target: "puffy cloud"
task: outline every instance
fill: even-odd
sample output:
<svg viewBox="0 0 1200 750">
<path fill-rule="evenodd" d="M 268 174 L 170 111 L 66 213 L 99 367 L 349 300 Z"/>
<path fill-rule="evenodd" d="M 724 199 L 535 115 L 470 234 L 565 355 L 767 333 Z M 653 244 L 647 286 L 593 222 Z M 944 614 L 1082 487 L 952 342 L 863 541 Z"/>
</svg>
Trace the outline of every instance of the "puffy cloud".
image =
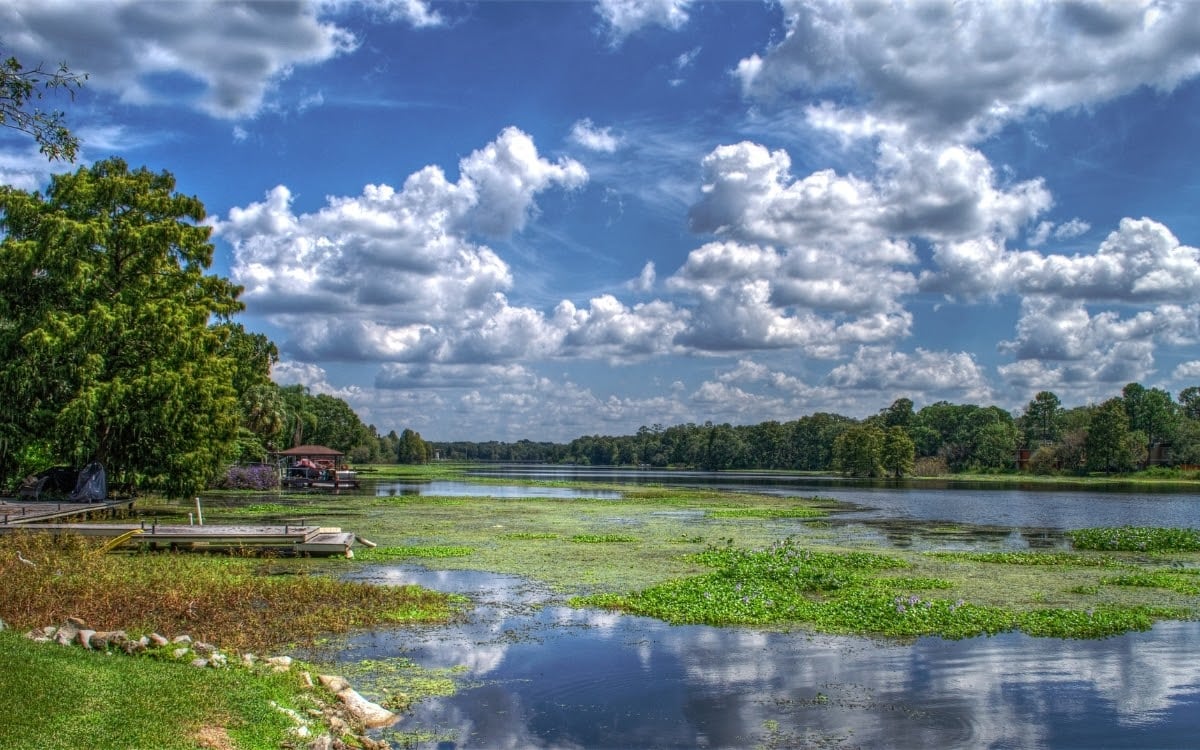
<svg viewBox="0 0 1200 750">
<path fill-rule="evenodd" d="M 964 298 L 968 300 L 986 297 L 994 297 L 1012 290 L 1016 273 L 1023 255 L 1009 251 L 1000 239 L 991 237 L 977 238 L 936 244 L 933 251 L 934 269 L 921 272 L 919 283 L 923 291 L 943 293 L 948 296 Z"/>
<path fill-rule="evenodd" d="M 473 229 L 492 236 L 504 236 L 523 228 L 533 204 L 533 195 L 555 183 L 569 189 L 581 186 L 588 178 L 586 169 L 576 161 L 564 158 L 554 162 L 541 158 L 531 138 L 520 130 L 511 127 L 504 130 L 495 141 L 470 155 L 460 163 L 461 178 L 458 187 L 471 194 L 472 211 L 468 215 Z"/>
<path fill-rule="evenodd" d="M 930 147 L 912 144 L 901 147 L 888 141 L 880 144 L 880 156 L 878 162 L 881 201 L 886 207 L 886 227 L 891 233 L 949 240 L 987 236 L 1013 237 L 1026 223 L 1052 206 L 1052 197 L 1040 178 L 1003 187 L 999 186 L 996 174 L 988 159 L 979 151 L 963 146 L 944 146 Z"/>
<path fill-rule="evenodd" d="M 352 402 L 363 400 L 366 390 L 355 385 L 337 387 L 329 382 L 326 370 L 318 365 L 287 360 L 281 360 L 272 367 L 272 380 L 280 385 L 302 385 L 308 388 L 312 393 L 328 395 Z"/>
<path fill-rule="evenodd" d="M 1104 391 L 1110 392 L 1113 387 L 1143 379 L 1153 371 L 1153 344 L 1149 342 L 1120 342 L 1097 354 L 1093 360 L 1049 362 L 1041 360 L 1022 360 L 998 367 L 998 371 L 1007 384 L 1026 393 L 1036 390 L 1052 390 L 1061 395 L 1083 401 L 1095 398 L 1098 386 L 1102 386 Z"/>
<path fill-rule="evenodd" d="M 758 144 L 746 142 L 717 148 L 703 160 L 704 176 L 703 197 L 691 211 L 692 229 L 781 244 L 836 245 L 837 253 L 852 252 L 856 261 L 902 263 L 915 260 L 910 248 L 891 237 L 920 236 L 935 239 L 973 237 L 983 234 L 1010 235 L 1053 202 L 1039 179 L 1004 188 L 998 186 L 994 170 L 981 152 L 961 146 L 900 148 L 888 143 L 880 145 L 877 176 L 871 181 L 825 169 L 796 180 L 790 174 L 791 160 L 784 150 L 771 151 Z"/>
<path fill-rule="evenodd" d="M 647 26 L 656 25 L 674 30 L 683 26 L 688 20 L 688 8 L 693 0 L 599 0 L 596 6 L 596 12 L 601 16 L 615 43 L 619 43 L 626 37 Z"/>
<path fill-rule="evenodd" d="M 734 368 L 717 376 L 718 383 L 727 383 L 760 384 L 782 394 L 794 397 L 803 397 L 813 392 L 814 388 L 792 374 L 778 370 L 773 370 L 766 365 L 747 359 L 740 359 Z"/>
<path fill-rule="evenodd" d="M 579 163 L 565 159 L 553 163 L 541 157 L 528 135 L 510 127 L 492 143 L 461 160 L 459 181 L 451 183 L 439 167 L 429 166 L 411 175 L 399 191 L 387 185 L 369 185 L 356 197 L 330 197 L 318 212 L 294 214 L 290 190 L 279 185 L 263 201 L 231 209 L 225 220 L 216 222 L 216 232 L 234 246 L 233 279 L 246 288 L 243 297 L 253 311 L 267 314 L 290 333 L 284 347 L 291 355 L 308 360 L 377 361 L 394 363 L 399 369 L 381 378 L 387 383 L 421 365 L 488 365 L 566 357 L 624 360 L 677 350 L 675 339 L 686 327 L 690 314 L 662 300 L 627 306 L 609 294 L 595 297 L 585 309 L 563 300 L 550 314 L 510 303 L 505 293 L 514 283 L 509 266 L 490 248 L 472 241 L 475 234 L 507 234 L 521 229 L 535 208 L 535 195 L 553 186 L 573 188 L 588 176 Z M 653 283 L 653 266 L 642 274 Z"/>
<path fill-rule="evenodd" d="M 921 394 L 927 399 L 955 398 L 977 403 L 989 403 L 992 395 L 984 370 L 969 353 L 928 351 L 919 347 L 912 355 L 884 348 L 863 346 L 859 348 L 852 360 L 830 370 L 828 382 L 838 388 L 888 393 Z"/>
<path fill-rule="evenodd" d="M 1173 378 L 1180 380 L 1194 380 L 1200 378 L 1200 360 L 1191 360 L 1177 365 L 1172 374 Z"/>
<path fill-rule="evenodd" d="M 1023 299 L 1016 339 L 999 343 L 999 351 L 1014 355 L 1018 362 L 1000 368 L 1001 374 L 1007 379 L 1023 382 L 1052 372 L 1065 383 L 1083 384 L 1127 382 L 1144 378 L 1153 370 L 1153 354 L 1156 343 L 1188 345 L 1200 340 L 1200 305 L 1185 307 L 1168 304 L 1149 310 L 1141 310 L 1124 319 L 1112 310 L 1090 314 L 1083 301 L 1034 296 Z"/>
<path fill-rule="evenodd" d="M 446 22 L 444 17 L 431 7 L 427 0 L 319 0 L 318 5 L 324 10 L 334 13 L 343 12 L 357 6 L 394 21 L 402 21 L 416 28 L 429 28 L 443 26 Z"/>
<path fill-rule="evenodd" d="M 643 293 L 648 293 L 653 290 L 656 280 L 656 268 L 653 261 L 647 261 L 642 270 L 637 277 L 627 282 L 626 286 L 633 291 Z"/>
<path fill-rule="evenodd" d="M 613 133 L 610 127 L 597 128 L 591 120 L 586 118 L 575 123 L 572 128 L 570 135 L 570 140 L 585 149 L 607 153 L 613 153 L 618 150 L 622 142 L 621 138 Z"/>
<path fill-rule="evenodd" d="M 658 301 L 628 307 L 610 295 L 603 295 L 591 300 L 589 309 L 578 309 L 569 301 L 562 301 L 555 310 L 552 324 L 563 333 L 562 350 L 563 355 L 620 360 L 646 355 L 661 354 L 676 351 L 675 340 L 685 329 L 688 319 L 686 311 L 679 310 L 669 303 Z"/>
<path fill-rule="evenodd" d="M 775 298 L 779 303 L 849 311 L 895 309 L 901 296 L 916 291 L 916 278 L 902 267 L 916 264 L 917 258 L 909 239 L 916 236 L 937 242 L 938 270 L 925 272 L 924 288 L 969 296 L 1005 290 L 1010 274 L 997 260 L 1009 261 L 1000 238 L 1012 236 L 1053 202 L 1040 179 L 1002 187 L 988 160 L 978 151 L 961 146 L 900 148 L 881 143 L 876 177 L 870 181 L 825 169 L 793 180 L 789 155 L 750 142 L 716 148 L 703 162 L 705 180 L 702 199 L 691 209 L 692 229 L 753 242 L 769 243 L 784 248 L 776 267 L 763 269 L 775 279 Z M 690 276 L 690 267 L 707 253 L 700 250 L 679 275 Z"/>
<path fill-rule="evenodd" d="M 1200 21 L 1188 3 L 1131 2 L 1126 3 L 1054 2 L 1047 0 L 1018 4 L 962 3 L 847 3 L 836 0 L 782 0 L 787 33 L 779 43 L 740 62 L 735 72 L 748 94 L 766 96 L 801 91 L 845 99 L 844 91 L 854 89 L 849 108 L 870 111 L 878 120 L 898 123 L 912 135 L 974 139 L 1034 110 L 1055 112 L 1105 101 L 1147 84 L 1166 91 L 1200 71 L 1200 54 L 1195 43 Z"/>
<path fill-rule="evenodd" d="M 385 390 L 483 388 L 487 387 L 502 388 L 509 384 L 523 382 L 532 376 L 525 367 L 516 364 L 486 365 L 471 364 L 467 365 L 420 363 L 387 363 L 381 367 L 375 378 L 375 387 Z"/>
<path fill-rule="evenodd" d="M 970 298 L 1011 292 L 1064 299 L 1146 304 L 1190 301 L 1200 294 L 1200 249 L 1184 245 L 1162 224 L 1146 218 L 1138 220 L 1125 218 L 1092 254 L 1061 255 L 1024 251 L 1009 251 L 999 239 L 989 237 L 935 245 L 933 256 L 937 267 L 922 273 L 920 279 L 921 289 Z M 1068 232 L 1079 231 L 1076 224 Z"/>
<path fill-rule="evenodd" d="M 74 71 L 91 74 L 87 86 L 117 92 L 126 103 L 141 104 L 175 101 L 179 87 L 161 82 L 178 76 L 200 82 L 204 92 L 191 104 L 216 118 L 252 117 L 261 107 L 268 90 L 296 66 L 318 64 L 353 50 L 359 42 L 350 31 L 319 18 L 316 6 L 304 3 L 203 2 L 195 0 L 155 3 L 126 0 L 104 3 L 80 3 L 51 0 L 43 3 L 0 6 L 0 24 L 5 30 L 5 43 L 16 55 L 41 59 L 68 59 Z"/>
<path fill-rule="evenodd" d="M 1200 250 L 1181 244 L 1165 226 L 1146 218 L 1138 220 L 1125 217 L 1117 230 L 1109 234 L 1095 254 L 1071 256 L 1022 254 L 1016 280 L 1021 291 L 1032 294 L 1052 294 L 1060 297 L 1150 302 L 1192 300 L 1200 293 Z"/>
<path fill-rule="evenodd" d="M 587 433 L 630 434 L 640 425 L 658 422 L 670 424 L 685 421 L 690 413 L 675 396 L 624 397 L 599 394 L 568 379 L 550 379 L 530 370 L 509 370 L 498 374 L 498 380 L 467 387 L 459 393 L 439 388 L 412 390 L 403 380 L 396 383 L 400 390 L 381 390 L 375 396 L 385 409 L 393 397 L 400 398 L 413 393 L 434 395 L 440 400 L 436 409 L 401 406 L 398 410 L 411 418 L 397 420 L 397 424 L 415 423 L 412 417 L 426 419 L 432 414 L 436 417 L 419 428 L 425 437 L 468 435 L 513 441 L 524 439 L 568 441 Z M 446 372 L 445 366 L 435 366 L 429 376 L 437 378 Z"/>
<path fill-rule="evenodd" d="M 1092 227 L 1089 223 L 1078 218 L 1074 218 L 1062 224 L 1058 224 L 1048 221 L 1041 221 L 1030 234 L 1027 241 L 1030 246 L 1035 247 L 1042 245 L 1051 237 L 1060 241 L 1069 240 L 1087 233 Z"/>
<path fill-rule="evenodd" d="M 387 185 L 367 185 L 358 197 L 331 197 L 316 213 L 295 214 L 290 191 L 282 185 L 271 190 L 263 201 L 231 209 L 226 219 L 215 223 L 217 233 L 234 247 L 233 279 L 245 287 L 244 300 L 256 311 L 272 314 L 293 333 L 287 347 L 308 356 L 409 361 L 423 358 L 466 361 L 534 354 L 553 349 L 556 335 L 538 312 L 509 306 L 503 292 L 513 284 L 510 268 L 491 248 L 471 241 L 474 234 L 506 235 L 522 228 L 533 210 L 536 194 L 553 186 L 574 187 L 586 180 L 586 170 L 567 158 L 553 163 L 539 156 L 531 137 L 510 127 L 492 143 L 462 159 L 459 180 L 451 184 L 436 165 L 411 174 L 399 191 Z"/>
</svg>

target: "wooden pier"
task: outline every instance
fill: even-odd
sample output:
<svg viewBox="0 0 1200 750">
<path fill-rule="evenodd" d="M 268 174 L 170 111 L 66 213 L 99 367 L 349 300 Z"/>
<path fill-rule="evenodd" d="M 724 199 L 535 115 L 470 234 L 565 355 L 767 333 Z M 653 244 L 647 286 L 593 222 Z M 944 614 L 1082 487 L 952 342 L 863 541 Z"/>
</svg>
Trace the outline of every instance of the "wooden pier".
<svg viewBox="0 0 1200 750">
<path fill-rule="evenodd" d="M 119 509 L 132 509 L 133 500 L 129 499 L 98 502 L 88 502 L 50 501 L 42 500 L 27 502 L 0 498 L 0 528 L 48 521 L 76 516 L 85 516 L 93 514 L 107 514 Z"/>
<path fill-rule="evenodd" d="M 115 511 L 133 509 L 132 499 L 80 503 L 47 501 L 22 502 L 11 499 L 0 499 L 0 534 L 19 531 L 77 535 L 109 539 L 110 549 L 172 549 L 198 551 L 253 553 L 268 552 L 283 555 L 338 556 L 353 557 L 352 548 L 356 540 L 368 546 L 375 545 L 339 528 L 313 526 L 305 524 L 261 525 L 218 525 L 162 524 L 144 521 L 136 523 L 53 522 L 75 517 L 92 517 L 111 514 Z"/>
<path fill-rule="evenodd" d="M 95 523 L 74 523 L 0 524 L 0 533 L 18 531 L 70 534 L 111 539 L 114 548 L 178 549 L 191 551 L 242 552 L 252 553 L 268 551 L 284 555 L 339 556 L 353 557 L 352 547 L 357 536 L 340 528 L 303 525 L 209 525 L 163 524 L 142 522 L 137 524 Z"/>
</svg>

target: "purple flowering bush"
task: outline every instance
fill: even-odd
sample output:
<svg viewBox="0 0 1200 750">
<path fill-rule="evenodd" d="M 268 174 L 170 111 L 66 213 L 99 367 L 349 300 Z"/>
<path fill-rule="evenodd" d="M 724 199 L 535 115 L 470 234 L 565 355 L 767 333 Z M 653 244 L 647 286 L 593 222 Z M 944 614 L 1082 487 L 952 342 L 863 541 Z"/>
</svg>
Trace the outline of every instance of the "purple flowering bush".
<svg viewBox="0 0 1200 750">
<path fill-rule="evenodd" d="M 278 472 L 274 466 L 267 464 L 253 464 L 251 465 L 237 465 L 229 467 L 224 478 L 216 485 L 221 489 L 264 490 L 262 491 L 277 489 L 279 485 Z"/>
</svg>

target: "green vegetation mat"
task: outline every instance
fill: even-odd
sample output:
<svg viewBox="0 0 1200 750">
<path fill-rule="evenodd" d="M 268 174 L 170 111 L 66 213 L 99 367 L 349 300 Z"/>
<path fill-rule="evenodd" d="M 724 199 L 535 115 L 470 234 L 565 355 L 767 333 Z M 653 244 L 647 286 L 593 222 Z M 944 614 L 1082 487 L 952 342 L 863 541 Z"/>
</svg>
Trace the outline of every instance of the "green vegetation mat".
<svg viewBox="0 0 1200 750">
<path fill-rule="evenodd" d="M 362 552 L 357 561 L 323 563 L 331 571 L 384 560 L 521 575 L 550 584 L 576 605 L 604 607 L 680 622 L 786 628 L 904 638 L 921 635 L 960 637 L 1018 629 L 1034 635 L 1091 638 L 1149 627 L 1155 620 L 1192 618 L 1200 609 L 1196 591 L 1200 578 L 1186 571 L 1200 565 L 1195 529 L 1086 529 L 1063 535 L 1056 550 L 937 549 L 972 537 L 970 525 L 929 524 L 927 548 L 896 548 L 861 527 L 837 524 L 838 504 L 825 497 L 800 498 L 652 486 L 589 486 L 621 492 L 619 500 L 579 499 L 402 496 L 307 499 L 308 509 L 380 542 L 380 549 Z"/>
</svg>

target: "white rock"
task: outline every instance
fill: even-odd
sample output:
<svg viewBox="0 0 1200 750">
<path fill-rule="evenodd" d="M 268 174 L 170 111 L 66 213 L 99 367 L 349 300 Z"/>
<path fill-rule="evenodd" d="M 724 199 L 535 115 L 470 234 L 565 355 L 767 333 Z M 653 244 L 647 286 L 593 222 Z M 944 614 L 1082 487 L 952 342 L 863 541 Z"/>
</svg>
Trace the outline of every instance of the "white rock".
<svg viewBox="0 0 1200 750">
<path fill-rule="evenodd" d="M 350 713 L 363 723 L 364 727 L 371 728 L 386 727 L 395 723 L 398 717 L 395 713 L 379 705 L 368 700 L 351 688 L 340 691 L 337 695 Z"/>
<path fill-rule="evenodd" d="M 343 678 L 339 676 L 327 675 L 319 675 L 318 679 L 322 685 L 335 694 L 350 687 L 349 683 Z"/>
</svg>

